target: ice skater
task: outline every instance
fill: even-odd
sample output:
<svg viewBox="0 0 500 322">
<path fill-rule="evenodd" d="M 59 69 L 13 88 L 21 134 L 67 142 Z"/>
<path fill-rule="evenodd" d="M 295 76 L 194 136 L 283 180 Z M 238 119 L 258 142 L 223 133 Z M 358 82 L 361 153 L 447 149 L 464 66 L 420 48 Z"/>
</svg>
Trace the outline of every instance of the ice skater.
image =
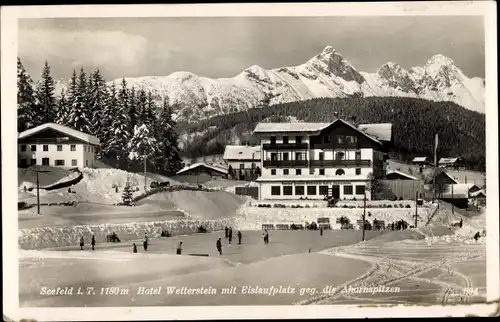
<svg viewBox="0 0 500 322">
<path fill-rule="evenodd" d="M 216 245 L 217 251 L 218 251 L 220 256 L 222 255 L 222 245 L 221 238 L 218 238 L 217 243 L 216 241 Z"/>
<path fill-rule="evenodd" d="M 229 244 L 231 244 L 232 238 L 232 229 L 230 226 L 229 230 L 228 237 Z"/>
<path fill-rule="evenodd" d="M 242 236 L 242 235 L 241 231 L 239 231 L 237 232 L 238 244 L 241 244 Z"/>
<path fill-rule="evenodd" d="M 323 236 L 323 227 L 320 227 L 320 236 Z"/>
<path fill-rule="evenodd" d="M 148 245 L 148 237 L 146 232 L 144 235 L 144 237 L 143 246 L 145 251 L 147 251 Z"/>
<path fill-rule="evenodd" d="M 96 242 L 95 239 L 95 235 L 92 235 L 91 243 L 92 249 L 93 250 L 95 250 L 95 246 Z"/>
<path fill-rule="evenodd" d="M 84 238 L 82 235 L 80 239 L 80 244 L 81 250 L 83 250 L 84 244 Z"/>
<path fill-rule="evenodd" d="M 137 250 L 137 246 L 134 242 L 133 245 L 133 253 L 137 253 L 138 251 Z"/>
<path fill-rule="evenodd" d="M 267 230 L 267 228 L 264 232 L 264 237 L 263 237 L 265 245 L 266 244 L 270 243 L 269 242 L 269 234 Z"/>
<path fill-rule="evenodd" d="M 181 255 L 182 253 L 182 247 L 183 243 L 184 242 L 180 241 L 177 247 L 176 252 L 177 255 Z"/>
<path fill-rule="evenodd" d="M 225 238 L 228 238 L 229 234 L 229 229 L 226 225 L 225 230 Z"/>
</svg>

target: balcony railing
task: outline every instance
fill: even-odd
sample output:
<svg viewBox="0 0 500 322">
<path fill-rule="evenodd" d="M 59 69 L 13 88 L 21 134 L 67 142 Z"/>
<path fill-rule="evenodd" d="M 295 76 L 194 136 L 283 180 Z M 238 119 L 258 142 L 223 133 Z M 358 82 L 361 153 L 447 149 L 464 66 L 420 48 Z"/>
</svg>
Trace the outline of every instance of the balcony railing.
<svg viewBox="0 0 500 322">
<path fill-rule="evenodd" d="M 371 166 L 371 160 L 364 160 L 358 159 L 360 160 L 311 160 L 310 162 L 311 166 L 316 167 L 347 167 L 351 166 L 356 167 L 367 166 Z"/>
<path fill-rule="evenodd" d="M 290 149 L 307 149 L 308 147 L 308 143 L 267 143 L 263 144 L 263 149 L 270 150 Z"/>
<path fill-rule="evenodd" d="M 263 166 L 266 167 L 307 167 L 309 161 L 305 160 L 264 160 L 263 162 Z"/>
<path fill-rule="evenodd" d="M 338 149 L 345 148 L 350 149 L 354 148 L 359 149 L 361 145 L 357 142 L 353 143 L 346 142 L 342 143 L 332 142 L 328 142 L 330 143 L 312 143 L 311 145 L 311 149 Z"/>
</svg>

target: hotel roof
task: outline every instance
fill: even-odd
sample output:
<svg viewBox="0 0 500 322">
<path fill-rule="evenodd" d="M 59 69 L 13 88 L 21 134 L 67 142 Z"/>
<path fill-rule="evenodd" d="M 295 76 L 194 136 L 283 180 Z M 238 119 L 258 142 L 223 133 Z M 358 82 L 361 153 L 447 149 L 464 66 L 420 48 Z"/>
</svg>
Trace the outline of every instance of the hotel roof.
<svg viewBox="0 0 500 322">
<path fill-rule="evenodd" d="M 204 167 L 220 172 L 218 173 L 228 174 L 228 170 L 220 167 L 219 166 L 209 165 L 205 163 L 195 163 L 191 165 L 186 167 L 185 167 L 176 173 L 178 175 L 179 175 L 190 170 L 200 167 Z"/>
<path fill-rule="evenodd" d="M 99 139 L 92 135 L 79 131 L 73 129 L 59 124 L 53 123 L 46 123 L 33 128 L 22 132 L 18 134 L 18 139 L 24 139 L 29 137 L 35 134 L 43 131 L 49 129 L 59 132 L 78 139 L 87 143 L 94 145 L 100 145 Z"/>
</svg>

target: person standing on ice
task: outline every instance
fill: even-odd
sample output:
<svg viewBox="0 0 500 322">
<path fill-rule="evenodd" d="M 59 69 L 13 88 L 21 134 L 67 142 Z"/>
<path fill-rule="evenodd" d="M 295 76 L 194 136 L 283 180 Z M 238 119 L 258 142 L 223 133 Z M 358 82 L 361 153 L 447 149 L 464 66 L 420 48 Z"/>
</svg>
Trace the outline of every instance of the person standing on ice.
<svg viewBox="0 0 500 322">
<path fill-rule="evenodd" d="M 217 243 L 216 241 L 216 245 L 217 251 L 218 251 L 220 256 L 222 255 L 222 245 L 221 238 L 218 238 Z"/>
<path fill-rule="evenodd" d="M 230 227 L 229 230 L 228 236 L 229 244 L 231 244 L 232 238 L 232 227 Z"/>
<path fill-rule="evenodd" d="M 84 244 L 84 238 L 82 235 L 80 239 L 80 244 L 81 250 L 83 250 Z"/>
<path fill-rule="evenodd" d="M 96 242 L 95 239 L 95 235 L 92 235 L 91 243 L 92 249 L 93 250 L 95 250 L 95 246 Z"/>
<path fill-rule="evenodd" d="M 320 235 L 323 236 L 323 227 L 320 227 Z"/>
<path fill-rule="evenodd" d="M 237 232 L 238 244 L 241 244 L 242 236 L 242 235 L 241 231 L 239 231 Z"/>
<path fill-rule="evenodd" d="M 137 246 L 134 242 L 133 245 L 133 253 L 137 253 L 138 251 L 137 250 Z"/>
<path fill-rule="evenodd" d="M 267 228 L 264 232 L 264 243 L 267 244 L 269 243 L 269 234 L 267 230 Z"/>
<path fill-rule="evenodd" d="M 229 229 L 226 225 L 225 230 L 225 238 L 228 238 L 229 234 Z"/>
<path fill-rule="evenodd" d="M 180 241 L 177 247 L 176 252 L 177 255 L 181 255 L 182 251 L 182 246 L 183 242 L 181 241 Z"/>
<path fill-rule="evenodd" d="M 148 237 L 146 232 L 144 235 L 144 237 L 143 246 L 145 251 L 147 251 L 148 245 Z"/>
</svg>

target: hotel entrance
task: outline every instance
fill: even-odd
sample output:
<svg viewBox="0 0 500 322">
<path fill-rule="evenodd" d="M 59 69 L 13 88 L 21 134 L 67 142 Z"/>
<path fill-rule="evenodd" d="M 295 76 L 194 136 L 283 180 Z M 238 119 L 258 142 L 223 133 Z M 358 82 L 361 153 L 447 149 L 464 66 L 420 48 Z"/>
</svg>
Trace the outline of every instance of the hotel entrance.
<svg viewBox="0 0 500 322">
<path fill-rule="evenodd" d="M 338 185 L 333 185 L 332 188 L 332 197 L 335 199 L 340 199 L 340 186 Z"/>
</svg>

